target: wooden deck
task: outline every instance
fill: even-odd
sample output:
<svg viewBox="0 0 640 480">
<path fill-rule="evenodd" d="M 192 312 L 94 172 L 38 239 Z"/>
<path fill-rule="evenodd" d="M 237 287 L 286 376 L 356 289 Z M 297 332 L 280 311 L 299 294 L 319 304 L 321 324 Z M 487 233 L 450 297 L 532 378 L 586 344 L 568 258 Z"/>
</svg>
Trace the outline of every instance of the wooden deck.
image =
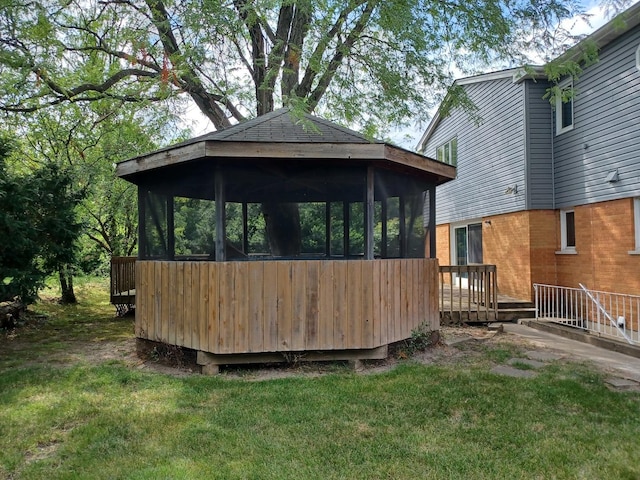
<svg viewBox="0 0 640 480">
<path fill-rule="evenodd" d="M 433 329 L 439 329 L 438 300 L 438 264 L 436 259 L 387 259 L 383 260 L 355 260 L 218 262 L 136 261 L 136 337 L 223 355 L 275 352 L 338 351 L 374 349 L 410 337 L 413 330 L 424 322 Z"/>
</svg>

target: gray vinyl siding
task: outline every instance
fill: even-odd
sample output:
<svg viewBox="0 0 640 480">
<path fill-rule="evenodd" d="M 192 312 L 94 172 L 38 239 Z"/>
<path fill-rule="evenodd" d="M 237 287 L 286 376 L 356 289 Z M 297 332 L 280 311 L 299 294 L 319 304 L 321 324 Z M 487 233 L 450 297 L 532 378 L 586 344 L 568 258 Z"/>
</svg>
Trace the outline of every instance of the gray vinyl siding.
<svg viewBox="0 0 640 480">
<path fill-rule="evenodd" d="M 482 118 L 481 125 L 476 125 L 467 112 L 456 108 L 449 117 L 441 120 L 426 145 L 424 154 L 435 159 L 438 146 L 457 136 L 457 179 L 437 187 L 437 205 L 436 220 L 438 224 L 455 222 L 521 210 L 525 209 L 525 175 L 524 160 L 525 156 L 524 109 L 524 84 L 514 84 L 511 77 L 466 85 L 467 94 L 478 108 Z M 506 194 L 505 189 L 518 185 L 518 194 Z"/>
<path fill-rule="evenodd" d="M 574 102 L 574 129 L 554 137 L 555 169 L 555 192 L 556 208 L 561 208 L 640 195 L 640 71 L 636 67 L 636 51 L 640 43 L 640 27 L 636 27 L 607 46 L 600 52 L 599 62 L 587 68 L 574 83 L 577 92 Z M 607 173 L 618 168 L 620 182 L 610 183 L 605 181 Z"/>
<path fill-rule="evenodd" d="M 552 156 L 553 112 L 548 99 L 543 98 L 548 88 L 548 82 L 527 80 L 525 84 L 526 94 L 526 103 L 527 133 L 526 141 L 527 181 L 527 209 L 553 209 L 553 167 Z"/>
</svg>

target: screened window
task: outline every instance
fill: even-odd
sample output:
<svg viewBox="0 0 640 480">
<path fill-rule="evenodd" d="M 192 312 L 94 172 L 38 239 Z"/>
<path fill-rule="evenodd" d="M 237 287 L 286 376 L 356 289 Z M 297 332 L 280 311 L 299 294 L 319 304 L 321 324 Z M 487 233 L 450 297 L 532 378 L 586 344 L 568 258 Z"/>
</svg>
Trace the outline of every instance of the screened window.
<svg viewBox="0 0 640 480">
<path fill-rule="evenodd" d="M 573 88 L 573 83 L 572 78 L 566 81 L 561 83 L 559 93 L 556 97 L 556 134 L 560 134 L 572 129 L 574 125 L 574 109 L 572 92 Z"/>
<path fill-rule="evenodd" d="M 455 166 L 457 165 L 457 137 L 454 137 L 442 145 L 437 148 L 436 155 L 436 160 Z"/>
</svg>

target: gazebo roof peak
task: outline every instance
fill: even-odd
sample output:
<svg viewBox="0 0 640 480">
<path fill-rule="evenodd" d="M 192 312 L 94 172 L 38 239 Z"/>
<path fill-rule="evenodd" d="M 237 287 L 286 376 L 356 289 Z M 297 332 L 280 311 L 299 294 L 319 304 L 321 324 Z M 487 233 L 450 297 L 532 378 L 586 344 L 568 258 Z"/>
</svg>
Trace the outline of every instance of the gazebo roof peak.
<svg viewBox="0 0 640 480">
<path fill-rule="evenodd" d="M 240 123 L 225 129 L 212 132 L 196 138 L 200 141 L 225 141 L 248 142 L 275 143 L 375 143 L 380 144 L 385 142 L 378 140 L 370 139 L 359 133 L 319 117 L 308 114 L 304 114 L 302 119 L 296 118 L 291 112 L 289 108 L 281 108 L 274 111 Z"/>
</svg>

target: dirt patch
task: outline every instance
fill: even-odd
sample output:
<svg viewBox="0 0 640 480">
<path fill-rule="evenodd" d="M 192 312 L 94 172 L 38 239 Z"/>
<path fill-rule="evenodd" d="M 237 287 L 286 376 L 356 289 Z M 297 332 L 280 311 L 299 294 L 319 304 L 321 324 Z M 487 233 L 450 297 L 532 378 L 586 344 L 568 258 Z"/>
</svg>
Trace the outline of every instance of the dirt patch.
<svg viewBox="0 0 640 480">
<path fill-rule="evenodd" d="M 140 343 L 133 336 L 117 340 L 71 341 L 58 351 L 48 352 L 46 356 L 29 360 L 27 364 L 51 364 L 68 365 L 76 363 L 85 363 L 95 365 L 117 361 L 130 368 L 181 377 L 200 373 L 201 367 L 195 363 L 195 351 L 159 344 L 152 344 L 146 348 L 140 348 Z M 489 331 L 486 327 L 442 327 L 436 344 L 422 350 L 414 350 L 403 348 L 402 342 L 391 347 L 389 357 L 384 360 L 371 360 L 361 362 L 358 374 L 371 374 L 382 373 L 390 370 L 402 362 L 417 362 L 423 364 L 445 365 L 472 363 L 482 356 L 485 350 L 493 348 L 526 349 L 532 346 L 518 336 Z M 220 374 L 227 378 L 238 378 L 255 381 L 295 377 L 315 377 L 354 369 L 348 362 L 310 362 L 298 361 L 293 363 L 283 363 L 252 365 L 229 366 L 221 368 Z M 12 339 L 7 337 L 3 341 L 8 341 L 8 347 L 17 353 L 24 348 L 29 348 L 21 338 Z M 34 319 L 34 324 L 30 328 L 38 328 L 38 322 L 42 319 Z"/>
<path fill-rule="evenodd" d="M 390 346 L 390 355 L 384 360 L 363 360 L 356 373 L 367 375 L 387 372 L 404 362 L 415 362 L 428 365 L 472 364 L 482 357 L 487 348 L 527 349 L 532 346 L 516 336 L 490 331 L 485 327 L 442 327 L 436 343 L 425 349 L 408 353 L 403 342 Z M 299 377 L 311 378 L 333 373 L 353 371 L 353 366 L 348 362 L 335 361 L 325 362 L 305 362 L 303 356 L 301 361 L 286 363 L 258 364 L 223 366 L 219 373 L 226 378 L 234 378 L 252 381 L 260 381 L 284 378 Z M 167 355 L 159 355 L 147 352 L 138 367 L 171 375 L 182 376 L 200 372 L 200 367 L 194 363 L 185 362 L 181 354 L 172 352 Z M 447 344 L 450 340 L 464 337 L 469 340 L 452 346 Z M 181 358 L 181 363 L 175 363 L 175 358 Z"/>
</svg>

